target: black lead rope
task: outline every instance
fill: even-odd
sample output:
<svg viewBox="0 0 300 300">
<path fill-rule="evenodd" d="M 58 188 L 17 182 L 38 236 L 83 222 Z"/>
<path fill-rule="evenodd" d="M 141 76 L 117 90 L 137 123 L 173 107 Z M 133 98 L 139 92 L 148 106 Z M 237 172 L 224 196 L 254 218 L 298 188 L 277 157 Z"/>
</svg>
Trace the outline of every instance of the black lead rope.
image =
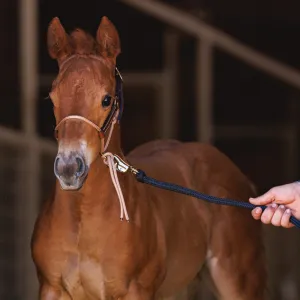
<svg viewBox="0 0 300 300">
<path fill-rule="evenodd" d="M 253 209 L 259 207 L 264 211 L 268 207 L 264 205 L 258 206 L 254 205 L 248 202 L 242 202 L 235 200 L 225 198 L 221 198 L 209 195 L 204 194 L 200 192 L 174 184 L 157 180 L 153 178 L 149 177 L 141 170 L 137 170 L 137 173 L 135 174 L 136 178 L 139 182 L 163 189 L 194 197 L 201 200 L 201 199 L 211 203 L 222 205 L 232 206 L 250 209 Z M 293 216 L 290 217 L 290 222 L 298 228 L 300 228 L 300 221 Z"/>
<path fill-rule="evenodd" d="M 174 184 L 157 180 L 153 178 L 147 176 L 144 171 L 140 170 L 136 170 L 131 167 L 131 171 L 135 174 L 136 178 L 139 182 L 163 189 L 194 197 L 201 200 L 216 204 L 223 205 L 245 208 L 252 210 L 257 207 L 260 207 L 263 211 L 268 207 L 264 205 L 261 206 L 256 206 L 248 202 L 243 202 L 235 200 L 225 198 L 221 198 L 209 195 L 204 194 L 200 192 Z M 123 80 L 121 74 L 117 68 L 115 69 L 116 75 L 116 95 L 118 100 L 119 106 L 119 111 L 118 122 L 121 119 L 124 107 L 123 88 Z M 290 217 L 290 222 L 298 228 L 300 228 L 300 221 L 293 216 Z M 120 171 L 123 172 L 123 170 Z"/>
</svg>

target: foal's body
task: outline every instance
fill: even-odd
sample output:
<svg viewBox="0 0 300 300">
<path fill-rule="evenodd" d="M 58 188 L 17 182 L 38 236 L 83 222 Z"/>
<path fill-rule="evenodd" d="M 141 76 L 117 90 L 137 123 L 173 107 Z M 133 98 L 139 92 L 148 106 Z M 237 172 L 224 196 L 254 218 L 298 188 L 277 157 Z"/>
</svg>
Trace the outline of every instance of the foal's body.
<svg viewBox="0 0 300 300">
<path fill-rule="evenodd" d="M 51 95 L 54 105 L 54 112 L 59 127 L 58 136 L 59 148 L 54 167 L 58 180 L 53 196 L 44 204 L 36 224 L 32 242 L 32 252 L 40 283 L 40 300 L 129 300 L 152 300 L 172 295 L 188 286 L 198 275 L 205 265 L 214 283 L 219 299 L 232 300 L 263 300 L 266 284 L 260 224 L 253 220 L 250 213 L 242 209 L 212 205 L 199 200 L 139 183 L 130 172 L 118 174 L 131 222 L 119 221 L 120 208 L 118 198 L 107 167 L 99 154 L 103 149 L 95 130 L 103 125 L 112 107 L 108 94 L 112 94 L 115 88 L 113 73 L 116 55 L 119 51 L 119 42 L 116 30 L 106 18 L 101 22 L 97 35 L 97 47 L 86 33 L 77 30 L 70 40 L 57 18 L 52 22 L 48 34 L 48 45 L 51 55 L 59 61 L 60 71 Z M 136 149 L 125 158 L 121 151 L 119 126 L 117 123 L 107 150 L 129 161 L 135 167 L 143 170 L 150 176 L 216 196 L 232 198 L 245 201 L 254 193 L 250 183 L 228 158 L 211 146 L 195 143 L 185 144 L 174 141 L 157 141 L 146 144 Z M 90 56 L 96 48 L 100 57 Z"/>
<path fill-rule="evenodd" d="M 188 197 L 141 184 L 130 174 L 119 176 L 131 219 L 129 223 L 118 220 L 119 210 L 117 197 L 107 169 L 100 157 L 92 166 L 87 182 L 80 193 L 65 193 L 56 186 L 56 196 L 47 203 L 41 216 L 35 238 L 35 261 L 41 267 L 42 299 L 142 299 L 154 299 L 154 293 L 159 288 L 158 295 L 168 296 L 183 288 L 196 277 L 203 264 L 207 263 L 216 287 L 222 298 L 227 300 L 244 299 L 263 299 L 265 285 L 263 257 L 261 256 L 260 225 L 252 221 L 249 212 L 236 208 L 216 206 Z M 145 145 L 132 152 L 128 158 L 133 165 L 144 170 L 148 175 L 162 180 L 166 180 L 216 196 L 247 200 L 253 193 L 249 182 L 227 158 L 212 147 L 198 144 L 183 144 L 172 141 L 157 141 Z M 84 188 L 92 185 L 91 181 L 96 181 L 97 189 Z"/>
</svg>

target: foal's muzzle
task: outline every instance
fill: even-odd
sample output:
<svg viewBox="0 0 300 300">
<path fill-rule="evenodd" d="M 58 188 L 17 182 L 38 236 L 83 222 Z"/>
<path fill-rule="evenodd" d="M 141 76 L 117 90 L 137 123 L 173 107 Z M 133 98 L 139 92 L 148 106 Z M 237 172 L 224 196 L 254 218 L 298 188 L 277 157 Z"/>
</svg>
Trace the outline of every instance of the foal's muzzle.
<svg viewBox="0 0 300 300">
<path fill-rule="evenodd" d="M 67 190 L 77 190 L 81 188 L 88 173 L 88 167 L 82 155 L 75 152 L 71 152 L 70 154 L 66 155 L 62 153 L 58 153 L 54 163 L 54 172 L 60 183 L 62 189 Z"/>
</svg>

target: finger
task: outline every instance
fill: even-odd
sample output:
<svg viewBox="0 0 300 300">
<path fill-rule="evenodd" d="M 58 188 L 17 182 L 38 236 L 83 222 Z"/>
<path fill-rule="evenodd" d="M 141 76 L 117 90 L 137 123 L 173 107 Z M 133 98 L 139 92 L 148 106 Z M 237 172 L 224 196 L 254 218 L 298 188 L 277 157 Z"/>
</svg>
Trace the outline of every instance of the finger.
<svg viewBox="0 0 300 300">
<path fill-rule="evenodd" d="M 270 224 L 273 216 L 278 206 L 274 203 L 273 204 L 267 207 L 262 214 L 261 219 L 261 221 L 265 224 Z"/>
<path fill-rule="evenodd" d="M 286 209 L 281 219 L 281 226 L 285 228 L 290 228 L 294 226 L 292 223 L 290 223 L 291 211 L 290 209 Z"/>
<path fill-rule="evenodd" d="M 264 205 L 272 203 L 272 200 L 273 202 L 275 198 L 274 195 L 270 189 L 268 192 L 260 196 L 255 198 L 251 198 L 249 199 L 250 203 L 254 204 L 255 205 Z"/>
<path fill-rule="evenodd" d="M 254 219 L 259 220 L 261 218 L 262 210 L 260 207 L 256 207 L 258 208 L 253 209 L 251 213 Z"/>
<path fill-rule="evenodd" d="M 281 220 L 284 214 L 286 209 L 285 208 L 283 205 L 280 205 L 275 211 L 273 216 L 271 220 L 272 225 L 277 226 L 281 226 Z"/>
</svg>

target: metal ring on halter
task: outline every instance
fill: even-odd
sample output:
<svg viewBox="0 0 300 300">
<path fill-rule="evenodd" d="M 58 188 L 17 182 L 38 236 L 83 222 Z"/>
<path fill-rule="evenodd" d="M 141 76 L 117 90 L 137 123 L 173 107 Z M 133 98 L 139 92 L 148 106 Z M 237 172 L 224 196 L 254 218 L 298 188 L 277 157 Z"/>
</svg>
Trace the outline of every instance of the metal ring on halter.
<svg viewBox="0 0 300 300">
<path fill-rule="evenodd" d="M 116 66 L 115 69 L 115 70 L 117 74 L 115 75 L 118 75 L 120 78 L 122 82 L 124 82 L 123 78 L 120 72 Z"/>
</svg>

